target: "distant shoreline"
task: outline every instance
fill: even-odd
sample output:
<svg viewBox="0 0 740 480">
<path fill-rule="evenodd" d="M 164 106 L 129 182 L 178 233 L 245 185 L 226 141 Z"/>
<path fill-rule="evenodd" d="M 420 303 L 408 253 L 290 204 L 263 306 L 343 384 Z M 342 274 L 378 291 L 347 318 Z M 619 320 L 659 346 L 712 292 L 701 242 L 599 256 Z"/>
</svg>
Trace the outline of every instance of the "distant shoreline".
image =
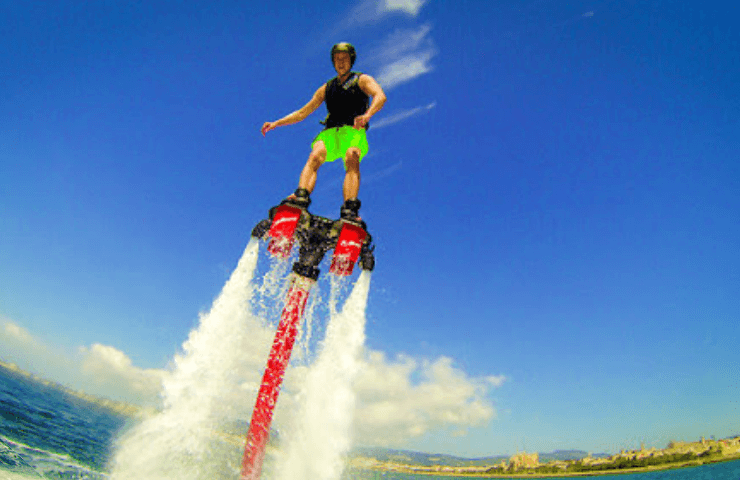
<svg viewBox="0 0 740 480">
<path fill-rule="evenodd" d="M 540 473 L 519 473 L 497 474 L 475 473 L 416 471 L 411 471 L 407 472 L 403 471 L 395 470 L 396 472 L 417 475 L 456 477 L 485 478 L 495 479 L 498 478 L 508 479 L 531 478 L 564 478 L 593 477 L 607 475 L 623 475 L 668 470 L 674 470 L 688 468 L 692 468 L 715 463 L 722 463 L 735 460 L 740 460 L 740 456 L 732 458 L 724 458 L 712 461 L 669 464 L 628 469 L 620 469 L 604 470 L 585 472 L 575 472 L 553 473 L 548 474 Z"/>
<path fill-rule="evenodd" d="M 392 462 L 383 462 L 368 458 L 358 459 L 351 463 L 354 468 L 375 471 L 394 472 L 417 475 L 481 478 L 547 478 L 588 477 L 640 473 L 698 467 L 702 465 L 740 460 L 740 435 L 739 437 L 717 440 L 707 440 L 703 438 L 696 442 L 672 442 L 664 449 L 644 449 L 622 452 L 606 458 L 594 458 L 588 457 L 577 460 L 554 460 L 544 463 L 539 463 L 537 454 L 520 453 L 511 457 L 508 463 L 504 461 L 498 464 L 489 466 L 480 466 L 414 465 Z"/>
</svg>

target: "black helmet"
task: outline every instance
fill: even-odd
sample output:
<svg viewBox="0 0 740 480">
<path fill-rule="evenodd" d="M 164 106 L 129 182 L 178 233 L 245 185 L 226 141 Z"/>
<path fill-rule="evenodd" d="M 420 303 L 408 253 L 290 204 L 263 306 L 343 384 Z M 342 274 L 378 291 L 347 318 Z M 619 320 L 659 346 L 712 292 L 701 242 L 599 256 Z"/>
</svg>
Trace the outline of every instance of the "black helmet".
<svg viewBox="0 0 740 480">
<path fill-rule="evenodd" d="M 356 57 L 356 52 L 354 47 L 351 43 L 343 42 L 336 44 L 332 47 L 331 53 L 331 57 L 332 65 L 334 64 L 334 54 L 338 52 L 345 52 L 349 53 L 350 57 L 351 67 L 355 63 Z"/>
</svg>

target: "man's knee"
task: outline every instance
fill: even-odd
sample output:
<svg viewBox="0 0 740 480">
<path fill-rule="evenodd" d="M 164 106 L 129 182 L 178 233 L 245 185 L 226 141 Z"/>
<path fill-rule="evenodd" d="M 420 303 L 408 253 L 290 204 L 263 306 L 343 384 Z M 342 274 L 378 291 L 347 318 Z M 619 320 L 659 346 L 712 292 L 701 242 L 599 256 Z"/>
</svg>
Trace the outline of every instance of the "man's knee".
<svg viewBox="0 0 740 480">
<path fill-rule="evenodd" d="M 308 163 L 315 168 L 317 168 L 322 165 L 325 161 L 327 156 L 327 151 L 322 142 L 313 148 L 311 153 L 309 156 Z"/>
<path fill-rule="evenodd" d="M 361 156 L 361 152 L 357 147 L 353 147 L 348 149 L 346 153 L 345 162 L 347 169 L 359 169 L 360 158 Z"/>
</svg>

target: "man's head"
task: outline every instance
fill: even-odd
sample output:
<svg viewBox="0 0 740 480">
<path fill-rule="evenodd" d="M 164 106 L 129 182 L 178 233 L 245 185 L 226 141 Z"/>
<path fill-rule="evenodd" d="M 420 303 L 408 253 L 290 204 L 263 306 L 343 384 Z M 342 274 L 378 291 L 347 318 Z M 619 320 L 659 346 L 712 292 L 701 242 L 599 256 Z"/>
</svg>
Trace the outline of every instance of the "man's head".
<svg viewBox="0 0 740 480">
<path fill-rule="evenodd" d="M 337 71 L 338 73 L 345 70 L 349 71 L 355 62 L 356 58 L 356 52 L 354 46 L 348 43 L 344 42 L 333 46 L 331 52 L 332 63 Z"/>
</svg>

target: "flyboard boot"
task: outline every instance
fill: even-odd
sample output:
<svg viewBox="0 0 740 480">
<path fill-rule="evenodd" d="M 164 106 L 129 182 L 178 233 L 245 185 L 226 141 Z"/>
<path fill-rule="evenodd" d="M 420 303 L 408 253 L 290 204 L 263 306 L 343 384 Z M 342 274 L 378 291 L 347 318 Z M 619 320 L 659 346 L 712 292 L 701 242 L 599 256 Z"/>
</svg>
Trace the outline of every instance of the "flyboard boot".
<svg viewBox="0 0 740 480">
<path fill-rule="evenodd" d="M 289 195 L 286 199 L 281 202 L 281 205 L 289 204 L 305 210 L 310 206 L 311 201 L 310 197 L 310 193 L 307 189 L 301 188 L 297 188 L 293 194 Z"/>
<path fill-rule="evenodd" d="M 296 240 L 300 246 L 298 260 L 294 265 L 293 271 L 304 277 L 315 280 L 319 275 L 318 265 L 329 250 L 334 250 L 330 272 L 336 275 L 346 276 L 352 273 L 354 264 L 358 263 L 363 270 L 373 271 L 375 264 L 373 238 L 368 234 L 366 224 L 359 216 L 360 201 L 356 198 L 345 201 L 340 210 L 340 219 L 334 220 L 311 214 L 307 209 L 311 202 L 308 190 L 298 188 L 295 193 L 290 195 L 277 206 L 270 209 L 268 218 L 259 222 L 252 231 L 253 237 L 269 239 L 268 251 L 272 256 L 285 259 L 289 256 Z"/>
<path fill-rule="evenodd" d="M 268 249 L 271 255 L 281 258 L 288 258 L 294 243 L 296 231 L 299 227 L 299 223 L 308 224 L 312 216 L 306 211 L 311 202 L 308 190 L 299 187 L 295 192 L 287 197 L 278 205 L 270 209 L 268 218 L 258 223 L 253 230 L 252 235 L 261 239 L 266 236 L 270 238 Z"/>
<path fill-rule="evenodd" d="M 332 259 L 331 272 L 340 275 L 347 275 L 351 273 L 354 263 L 361 257 L 360 265 L 364 268 L 366 264 L 371 267 L 367 270 L 372 270 L 374 266 L 374 258 L 371 266 L 365 260 L 368 256 L 372 256 L 372 250 L 368 251 L 371 239 L 368 234 L 365 222 L 360 218 L 358 213 L 361 203 L 357 198 L 345 200 L 340 210 L 340 218 L 337 222 L 339 233 Z"/>
<path fill-rule="evenodd" d="M 345 201 L 340 210 L 340 218 L 346 220 L 357 222 L 360 222 L 361 220 L 359 216 L 359 210 L 361 203 L 359 199 L 353 198 Z"/>
</svg>

